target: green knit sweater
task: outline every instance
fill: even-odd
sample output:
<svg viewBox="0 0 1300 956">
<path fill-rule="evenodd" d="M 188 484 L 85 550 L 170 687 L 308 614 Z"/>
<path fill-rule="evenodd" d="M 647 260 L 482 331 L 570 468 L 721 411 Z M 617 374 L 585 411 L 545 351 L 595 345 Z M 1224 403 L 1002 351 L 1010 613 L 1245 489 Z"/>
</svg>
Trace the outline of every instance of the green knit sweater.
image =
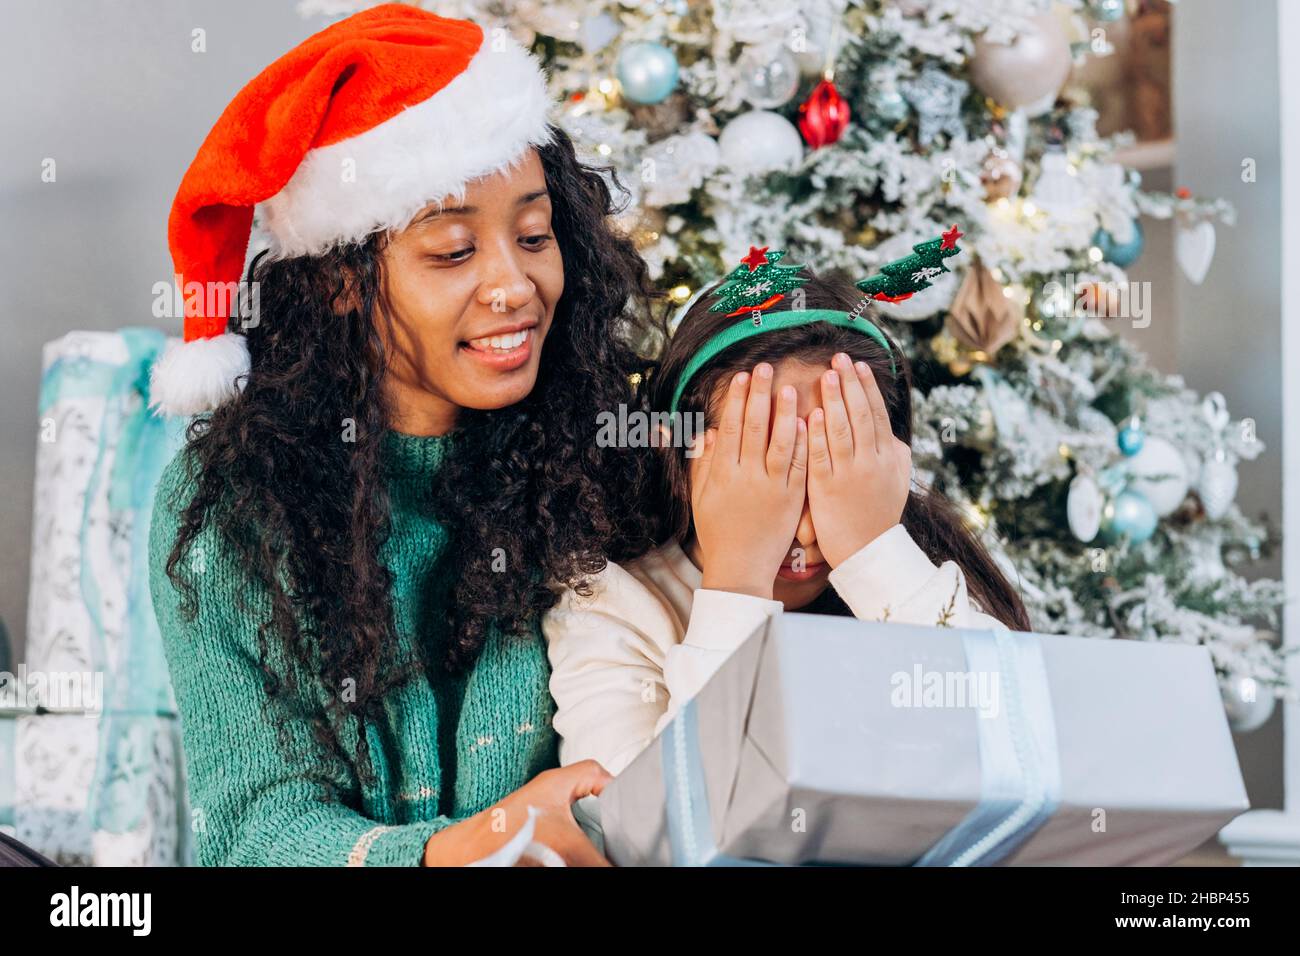
<svg viewBox="0 0 1300 956">
<path fill-rule="evenodd" d="M 183 450 L 165 468 L 156 496 L 150 533 L 150 584 L 181 721 L 197 861 L 202 865 L 420 865 L 426 840 L 435 832 L 488 807 L 544 770 L 558 765 L 546 652 L 540 634 L 527 639 L 492 636 L 471 673 L 451 678 L 441 671 L 405 683 L 384 698 L 382 720 L 367 731 L 375 780 L 362 783 L 353 762 L 324 757 L 312 738 L 309 719 L 264 710 L 263 675 L 258 665 L 257 626 L 269 613 L 269 598 L 210 523 L 193 544 L 184 572 L 197 588 L 198 614 L 192 622 L 181 615 L 179 594 L 164 570 L 189 495 Z M 413 651 L 416 636 L 436 634 L 449 581 L 434 568 L 446 543 L 446 531 L 430 516 L 426 490 L 447 449 L 446 439 L 388 433 L 383 442 L 384 466 L 392 501 L 392 532 L 380 556 L 393 575 L 392 596 L 400 655 Z M 282 733 L 300 759 L 287 762 L 276 733 Z M 357 731 L 341 734 L 346 753 L 352 754 Z M 320 779 L 331 781 L 334 798 L 322 801 Z"/>
</svg>

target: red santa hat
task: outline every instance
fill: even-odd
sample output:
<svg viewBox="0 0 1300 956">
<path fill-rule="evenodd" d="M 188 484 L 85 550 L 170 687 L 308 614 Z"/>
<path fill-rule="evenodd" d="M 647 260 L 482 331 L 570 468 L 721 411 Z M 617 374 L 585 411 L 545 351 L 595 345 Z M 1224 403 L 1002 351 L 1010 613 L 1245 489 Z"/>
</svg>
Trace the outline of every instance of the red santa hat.
<svg viewBox="0 0 1300 956">
<path fill-rule="evenodd" d="M 403 4 L 387 4 L 362 11 L 319 32 L 273 63 L 240 91 L 215 124 L 183 178 L 169 215 L 168 234 L 176 275 L 185 302 L 184 341 L 169 348 L 152 369 L 151 403 L 167 414 L 190 415 L 209 410 L 240 392 L 250 367 L 245 336 L 227 331 L 229 312 L 216 307 L 241 280 L 255 208 L 275 258 L 322 254 L 336 245 L 359 241 L 379 230 L 402 230 L 427 204 L 453 196 L 463 203 L 467 182 L 510 168 L 532 147 L 550 142 L 546 78 L 537 60 L 501 30 L 489 35 L 471 21 L 444 18 Z"/>
</svg>

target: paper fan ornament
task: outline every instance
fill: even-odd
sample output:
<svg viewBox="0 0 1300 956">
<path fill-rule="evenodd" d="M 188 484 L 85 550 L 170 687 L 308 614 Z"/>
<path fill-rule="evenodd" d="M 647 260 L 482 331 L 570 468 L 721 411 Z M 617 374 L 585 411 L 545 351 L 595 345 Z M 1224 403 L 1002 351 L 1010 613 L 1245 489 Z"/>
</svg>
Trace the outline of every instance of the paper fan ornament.
<svg viewBox="0 0 1300 956">
<path fill-rule="evenodd" d="M 949 309 L 949 325 L 953 336 L 966 346 L 982 351 L 991 359 L 1003 346 L 1016 339 L 1021 327 L 1022 313 L 1014 300 L 1006 295 L 1002 286 L 982 263 L 976 260 L 968 271 Z"/>
</svg>

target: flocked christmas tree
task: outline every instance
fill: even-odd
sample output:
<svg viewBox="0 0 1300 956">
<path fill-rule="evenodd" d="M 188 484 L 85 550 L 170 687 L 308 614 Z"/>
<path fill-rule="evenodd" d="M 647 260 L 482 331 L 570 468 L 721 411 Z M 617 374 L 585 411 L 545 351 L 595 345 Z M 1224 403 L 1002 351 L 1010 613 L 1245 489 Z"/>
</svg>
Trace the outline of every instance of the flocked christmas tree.
<svg viewBox="0 0 1300 956">
<path fill-rule="evenodd" d="M 1232 209 L 1221 201 L 1143 192 L 1139 176 L 1114 160 L 1132 137 L 1099 138 L 1096 113 L 1069 80 L 1073 63 L 1108 53 L 1107 22 L 1135 12 L 1135 0 L 763 0 L 424 0 L 428 9 L 506 29 L 545 59 L 562 124 L 590 162 L 613 166 L 633 194 L 622 217 L 658 280 L 682 307 L 757 242 L 856 279 L 902 257 L 959 221 L 968 238 L 956 272 L 934 271 L 924 292 L 877 306 L 917 369 L 914 454 L 918 475 L 955 501 L 1017 583 L 1039 632 L 1201 643 L 1208 647 L 1238 725 L 1257 723 L 1283 680 L 1279 654 L 1268 634 L 1283 596 L 1277 581 L 1244 579 L 1240 570 L 1273 546 L 1264 524 L 1244 517 L 1234 502 L 1237 464 L 1263 452 L 1248 421 L 1231 421 L 1218 394 L 1202 398 L 1151 367 L 1137 348 L 1114 332 L 1108 292 L 1128 288 L 1124 269 L 1142 249 L 1139 215 L 1174 220 L 1184 239 L 1205 249 L 1216 221 L 1231 225 Z M 340 16 L 370 3 L 304 0 L 301 10 Z M 1209 257 L 1183 266 L 1198 283 Z"/>
</svg>

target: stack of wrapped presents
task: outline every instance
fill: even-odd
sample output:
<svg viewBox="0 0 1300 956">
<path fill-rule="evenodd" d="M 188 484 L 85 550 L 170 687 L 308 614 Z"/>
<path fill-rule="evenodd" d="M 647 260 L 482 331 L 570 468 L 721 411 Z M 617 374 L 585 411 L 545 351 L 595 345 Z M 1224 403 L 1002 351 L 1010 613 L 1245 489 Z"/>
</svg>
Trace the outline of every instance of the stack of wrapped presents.
<svg viewBox="0 0 1300 956">
<path fill-rule="evenodd" d="M 180 865 L 189 861 L 189 825 L 179 727 L 148 587 L 147 540 L 153 494 L 163 466 L 183 441 L 184 420 L 161 418 L 148 410 L 149 366 L 167 341 L 160 331 L 142 328 L 110 333 L 72 333 L 46 345 L 43 354 L 26 652 L 0 688 L 0 829 L 59 863 L 89 865 Z"/>
</svg>

